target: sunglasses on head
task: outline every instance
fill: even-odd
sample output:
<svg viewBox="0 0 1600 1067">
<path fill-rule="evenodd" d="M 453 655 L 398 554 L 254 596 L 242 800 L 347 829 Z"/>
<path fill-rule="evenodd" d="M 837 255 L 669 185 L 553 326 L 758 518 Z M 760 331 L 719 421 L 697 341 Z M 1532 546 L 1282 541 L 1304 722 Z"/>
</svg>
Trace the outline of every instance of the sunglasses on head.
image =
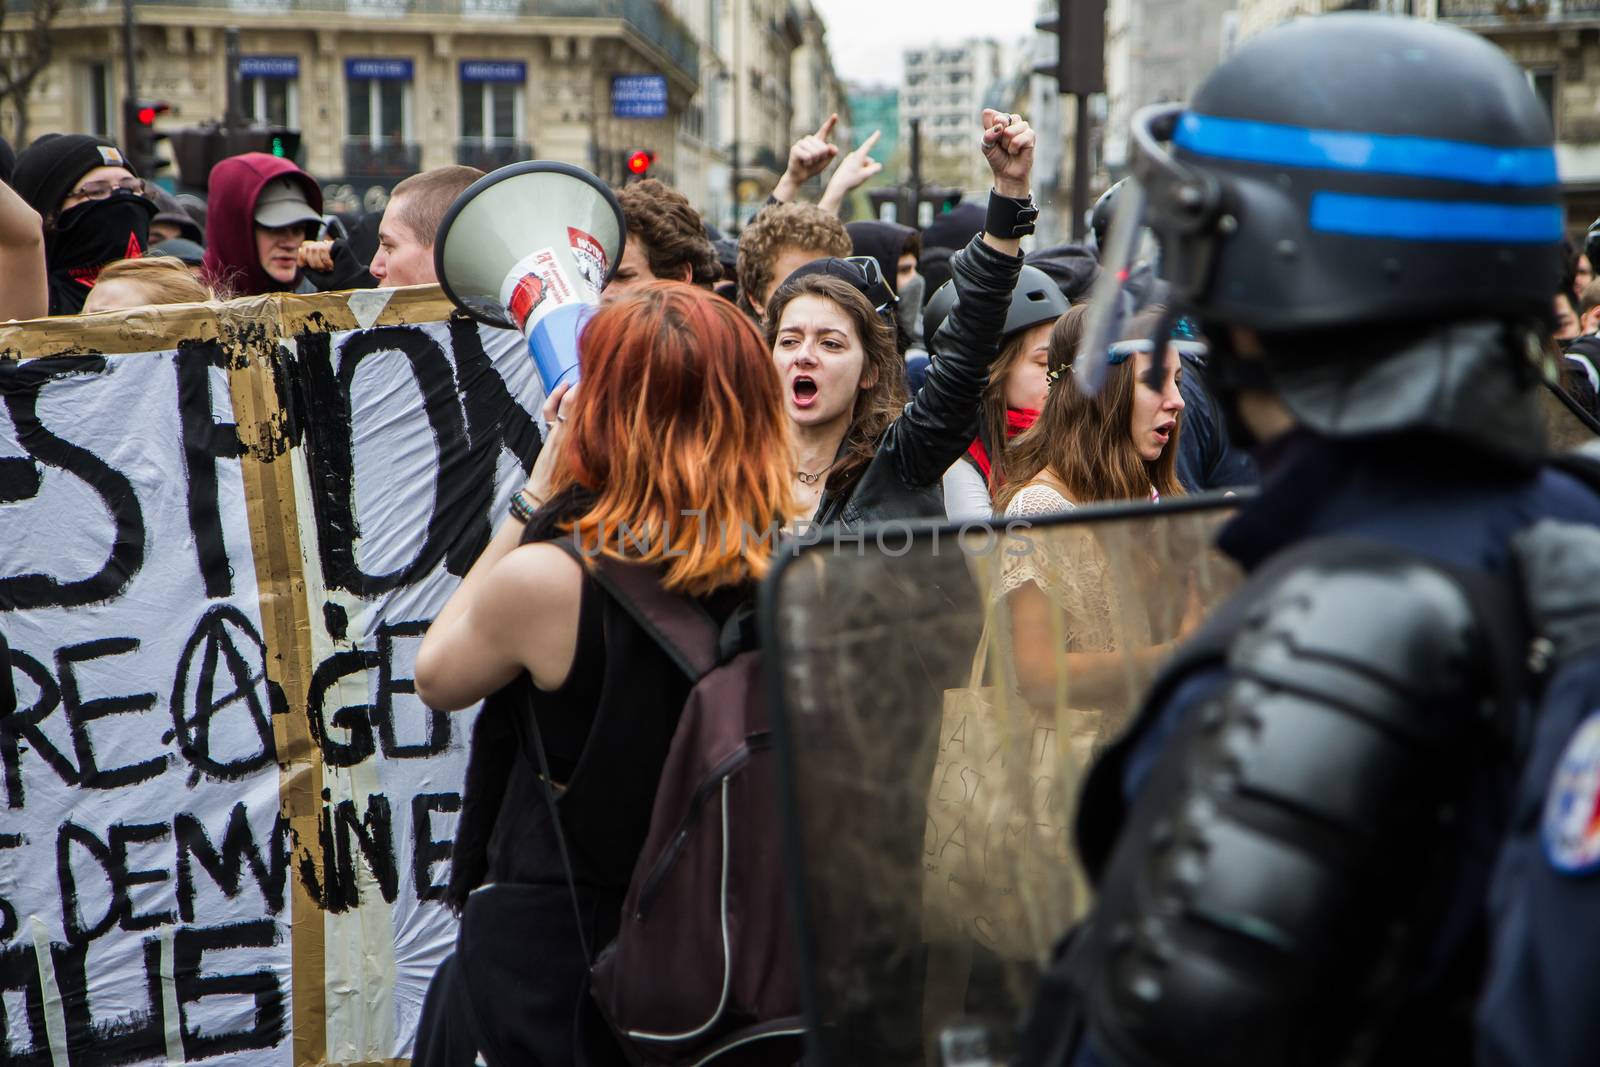
<svg viewBox="0 0 1600 1067">
<path fill-rule="evenodd" d="M 873 310 L 881 315 L 892 309 L 896 301 L 892 289 L 885 280 L 878 262 L 875 258 L 867 256 L 849 256 L 840 260 L 857 272 L 869 289 L 876 286 L 882 286 L 891 293 L 889 300 L 876 306 Z"/>
</svg>

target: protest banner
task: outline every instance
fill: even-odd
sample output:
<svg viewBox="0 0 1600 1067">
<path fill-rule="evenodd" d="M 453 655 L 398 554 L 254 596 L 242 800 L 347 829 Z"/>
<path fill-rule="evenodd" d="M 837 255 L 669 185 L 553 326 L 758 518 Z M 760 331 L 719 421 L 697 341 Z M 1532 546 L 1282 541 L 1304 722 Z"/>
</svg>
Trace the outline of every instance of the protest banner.
<svg viewBox="0 0 1600 1067">
<path fill-rule="evenodd" d="M 18 710 L 0 720 L 0 1061 L 56 1067 L 215 1060 L 265 1065 L 404 1062 L 429 979 L 454 942 L 455 918 L 440 904 L 474 711 L 445 714 L 421 705 L 409 674 L 419 638 L 489 537 L 538 452 L 540 387 L 522 337 L 455 318 L 436 287 L 164 307 L 0 327 L 0 630 L 10 643 Z"/>
</svg>

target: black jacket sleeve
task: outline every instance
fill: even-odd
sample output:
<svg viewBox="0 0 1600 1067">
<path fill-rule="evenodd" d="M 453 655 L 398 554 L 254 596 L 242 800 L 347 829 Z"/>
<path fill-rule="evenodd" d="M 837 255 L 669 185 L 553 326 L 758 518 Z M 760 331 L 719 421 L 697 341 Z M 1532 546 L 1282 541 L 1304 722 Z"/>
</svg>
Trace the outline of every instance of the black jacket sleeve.
<svg viewBox="0 0 1600 1067">
<path fill-rule="evenodd" d="M 985 244 L 980 234 L 950 260 L 958 303 L 941 327 L 930 349 L 938 353 L 929 366 L 923 386 L 886 433 L 879 449 L 880 457 L 888 451 L 903 482 L 910 486 L 937 484 L 947 469 L 964 453 L 978 433 L 980 402 L 992 362 L 997 357 L 1012 294 L 1019 277 L 1023 258 L 1008 256 Z"/>
</svg>

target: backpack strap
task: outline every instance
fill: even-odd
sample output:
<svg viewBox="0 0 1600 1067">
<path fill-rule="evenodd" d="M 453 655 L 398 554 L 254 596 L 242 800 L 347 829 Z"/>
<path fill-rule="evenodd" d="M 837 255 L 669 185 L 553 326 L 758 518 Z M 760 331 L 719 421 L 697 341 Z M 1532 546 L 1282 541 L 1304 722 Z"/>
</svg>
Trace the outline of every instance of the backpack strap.
<svg viewBox="0 0 1600 1067">
<path fill-rule="evenodd" d="M 579 562 L 604 590 L 614 598 L 692 681 L 697 681 L 723 661 L 723 629 L 702 606 L 687 596 L 670 592 L 661 587 L 659 571 L 648 566 L 585 553 L 573 538 L 552 541 Z"/>
</svg>

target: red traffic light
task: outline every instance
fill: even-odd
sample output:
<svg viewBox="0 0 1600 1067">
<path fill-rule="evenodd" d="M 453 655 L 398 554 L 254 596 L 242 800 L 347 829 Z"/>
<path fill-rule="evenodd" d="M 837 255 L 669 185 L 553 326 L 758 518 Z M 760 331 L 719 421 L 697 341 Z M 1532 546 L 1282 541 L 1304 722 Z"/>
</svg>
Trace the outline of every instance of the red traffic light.
<svg viewBox="0 0 1600 1067">
<path fill-rule="evenodd" d="M 145 127 L 153 127 L 158 116 L 171 111 L 171 104 L 159 101 L 138 102 L 133 108 L 134 115 L 138 124 Z"/>
<path fill-rule="evenodd" d="M 627 165 L 630 172 L 636 175 L 645 175 L 655 160 L 655 153 L 640 150 L 632 153 L 629 157 Z"/>
</svg>

